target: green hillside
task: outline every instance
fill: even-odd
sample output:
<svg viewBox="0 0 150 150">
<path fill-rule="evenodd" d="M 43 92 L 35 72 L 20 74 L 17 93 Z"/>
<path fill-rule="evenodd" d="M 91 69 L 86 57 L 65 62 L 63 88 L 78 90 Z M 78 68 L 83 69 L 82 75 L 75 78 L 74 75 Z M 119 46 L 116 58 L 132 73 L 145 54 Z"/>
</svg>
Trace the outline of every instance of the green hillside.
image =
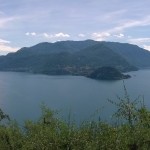
<svg viewBox="0 0 150 150">
<path fill-rule="evenodd" d="M 37 73 L 41 73 L 55 75 L 69 74 L 72 75 L 83 75 L 87 76 L 96 69 L 104 66 L 108 66 L 113 67 L 123 72 L 136 70 L 141 65 L 136 63 L 132 63 L 137 61 L 137 57 L 140 57 L 140 55 L 136 56 L 135 60 L 131 54 L 135 52 L 131 50 L 133 46 L 128 44 L 128 47 L 125 49 L 119 47 L 124 47 L 124 44 L 119 43 L 101 42 L 94 41 L 90 40 L 84 41 L 62 41 L 54 43 L 40 43 L 34 46 L 27 48 L 22 48 L 15 53 L 9 53 L 8 55 L 0 57 L 0 71 L 19 71 Z M 142 59 L 149 57 L 150 53 L 140 48 L 137 48 L 136 51 L 143 54 Z M 146 66 L 149 66 L 149 61 L 145 62 Z M 133 61 L 131 63 L 130 59 Z M 121 49 L 119 52 L 119 48 Z M 110 45 L 113 44 L 113 46 Z"/>
</svg>

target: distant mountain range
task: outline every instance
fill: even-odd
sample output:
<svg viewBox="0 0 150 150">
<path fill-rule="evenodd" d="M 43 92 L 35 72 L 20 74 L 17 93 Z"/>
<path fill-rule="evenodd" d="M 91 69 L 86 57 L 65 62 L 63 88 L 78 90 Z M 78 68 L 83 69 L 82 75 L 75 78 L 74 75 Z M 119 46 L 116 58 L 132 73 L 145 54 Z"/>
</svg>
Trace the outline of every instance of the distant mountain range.
<svg viewBox="0 0 150 150">
<path fill-rule="evenodd" d="M 54 75 L 62 75 L 66 74 L 75 75 L 88 75 L 96 69 L 104 66 L 108 66 L 113 67 L 123 72 L 131 71 L 136 70 L 140 68 L 150 67 L 150 52 L 135 45 L 125 43 L 109 42 L 101 42 L 90 40 L 83 41 L 61 41 L 53 43 L 40 43 L 34 46 L 21 48 L 21 49 L 14 53 L 10 53 L 5 56 L 0 56 L 0 71 L 19 71 L 36 73 L 40 73 Z"/>
</svg>

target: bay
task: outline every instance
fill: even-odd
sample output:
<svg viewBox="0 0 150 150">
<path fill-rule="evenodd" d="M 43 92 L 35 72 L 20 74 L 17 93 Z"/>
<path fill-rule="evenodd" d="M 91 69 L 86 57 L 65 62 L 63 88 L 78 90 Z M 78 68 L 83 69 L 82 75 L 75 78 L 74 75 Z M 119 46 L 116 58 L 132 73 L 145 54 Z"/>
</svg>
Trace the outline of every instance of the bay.
<svg viewBox="0 0 150 150">
<path fill-rule="evenodd" d="M 110 103 L 109 104 L 108 99 L 112 100 L 117 101 L 117 96 L 124 97 L 123 80 L 115 81 L 101 81 L 95 80 L 80 76 L 54 76 L 31 74 L 27 73 L 9 72 L 0 72 L 0 106 L 4 111 L 5 113 L 9 114 L 12 119 L 16 119 L 19 123 L 23 123 L 27 119 L 33 120 L 37 120 L 40 115 L 40 107 L 43 102 L 50 108 L 54 110 L 58 110 L 61 117 L 66 120 L 71 113 L 72 118 L 78 122 L 89 120 L 99 116 L 104 119 L 109 119 L 116 108 Z M 129 72 L 132 78 L 124 80 L 128 92 L 132 99 L 136 99 L 139 95 L 144 96 L 146 106 L 150 108 L 150 70 L 141 70 L 134 72 Z"/>
</svg>

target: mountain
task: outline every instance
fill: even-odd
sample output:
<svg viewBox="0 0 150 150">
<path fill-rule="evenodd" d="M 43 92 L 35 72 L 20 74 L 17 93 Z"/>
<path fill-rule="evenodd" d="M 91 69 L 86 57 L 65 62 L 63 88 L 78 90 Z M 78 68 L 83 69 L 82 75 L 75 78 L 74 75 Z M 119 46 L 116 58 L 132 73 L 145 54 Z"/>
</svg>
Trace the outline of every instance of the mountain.
<svg viewBox="0 0 150 150">
<path fill-rule="evenodd" d="M 125 43 L 107 42 L 101 42 L 90 40 L 86 40 L 84 41 L 61 41 L 53 43 L 49 43 L 47 42 L 38 44 L 34 46 L 21 48 L 21 49 L 14 53 L 10 53 L 5 56 L 0 56 L 0 70 L 7 71 L 20 71 L 37 73 L 52 74 L 64 74 L 79 75 L 83 75 L 87 76 L 97 69 L 104 66 L 108 66 L 113 67 L 123 72 L 137 70 L 137 68 L 150 67 L 150 52 L 139 47 L 138 46 Z"/>
<path fill-rule="evenodd" d="M 15 55 L 22 56 L 43 55 L 55 53 L 67 52 L 71 53 L 75 53 L 86 48 L 93 46 L 97 44 L 103 44 L 108 48 L 109 48 L 124 58 L 130 64 L 139 68 L 149 67 L 150 65 L 150 52 L 139 47 L 138 46 L 126 43 L 110 42 L 101 42 L 90 40 L 86 40 L 84 41 L 61 41 L 53 43 L 43 42 L 45 43 L 40 43 L 34 46 L 30 47 L 25 47 L 20 49 Z M 13 54 L 8 54 L 11 55 Z"/>
<path fill-rule="evenodd" d="M 43 42 L 45 43 L 40 43 L 34 46 L 28 48 L 28 47 L 21 48 L 16 54 L 21 55 L 31 55 L 48 54 L 57 53 L 66 52 L 73 53 L 81 50 L 82 49 L 87 48 L 85 47 L 91 46 L 97 44 L 97 42 L 92 40 L 86 40 L 84 41 L 61 41 L 53 43 Z"/>
<path fill-rule="evenodd" d="M 139 68 L 141 68 L 150 67 L 150 52 L 147 50 L 141 48 L 136 45 L 134 45 L 126 43 L 109 42 L 103 42 L 106 46 L 110 48 L 115 52 L 119 54 L 123 57 L 131 64 L 138 67 Z"/>
<path fill-rule="evenodd" d="M 88 47 L 82 50 L 81 50 L 75 54 L 78 58 L 78 61 L 83 65 L 87 65 L 93 68 L 98 68 L 104 66 L 109 66 L 114 67 L 122 71 L 134 70 L 135 68 L 135 67 L 128 63 L 122 56 L 115 52 L 110 48 L 106 46 L 106 45 L 102 43 L 98 43 L 98 44 L 91 46 Z"/>
</svg>

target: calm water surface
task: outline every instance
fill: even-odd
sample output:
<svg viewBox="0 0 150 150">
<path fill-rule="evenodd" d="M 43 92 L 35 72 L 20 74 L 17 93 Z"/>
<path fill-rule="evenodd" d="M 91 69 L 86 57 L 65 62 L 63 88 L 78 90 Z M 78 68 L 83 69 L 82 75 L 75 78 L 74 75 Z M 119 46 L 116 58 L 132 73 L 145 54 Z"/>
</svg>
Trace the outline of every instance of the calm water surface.
<svg viewBox="0 0 150 150">
<path fill-rule="evenodd" d="M 114 109 L 114 106 L 108 102 L 108 99 L 116 100 L 116 95 L 123 96 L 123 81 L 99 81 L 79 76 L 57 76 L 37 75 L 25 73 L 4 72 L 0 72 L 0 106 L 11 118 L 15 119 L 20 122 L 24 122 L 22 121 L 28 119 L 36 120 L 40 115 L 40 107 L 43 102 L 51 108 L 54 109 L 59 110 L 63 118 L 67 119 L 69 113 L 71 113 L 72 117 L 79 122 L 85 120 L 91 119 L 96 114 L 100 115 L 104 119 L 111 117 L 111 114 Z M 128 73 L 133 77 L 130 79 L 125 80 L 125 84 L 129 93 L 131 97 L 135 99 L 140 95 L 144 95 L 146 105 L 150 108 L 150 70 L 141 70 L 136 72 L 132 72 Z"/>
</svg>

